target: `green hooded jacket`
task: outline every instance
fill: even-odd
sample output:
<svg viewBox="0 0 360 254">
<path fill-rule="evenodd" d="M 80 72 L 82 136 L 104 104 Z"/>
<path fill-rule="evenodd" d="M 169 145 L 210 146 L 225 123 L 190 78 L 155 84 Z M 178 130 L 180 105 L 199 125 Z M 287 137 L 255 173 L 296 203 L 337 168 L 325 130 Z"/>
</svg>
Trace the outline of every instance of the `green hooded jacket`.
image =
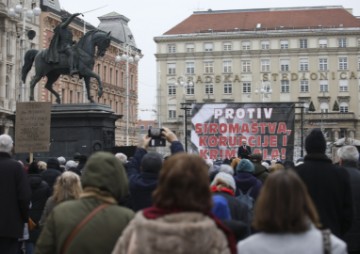
<svg viewBox="0 0 360 254">
<path fill-rule="evenodd" d="M 133 217 L 134 213 L 130 209 L 113 204 L 100 211 L 78 232 L 69 245 L 66 254 L 107 254 L 111 253 L 117 240 L 124 229 Z M 47 219 L 43 229 L 36 245 L 35 254 L 60 254 L 63 245 L 71 231 L 90 213 L 105 201 L 92 196 L 87 196 L 77 200 L 67 201 L 56 206 Z M 128 182 L 125 170 L 123 166 L 115 156 L 110 153 L 104 152 L 97 152 L 90 157 L 85 166 L 82 178 L 81 178 L 83 187 L 97 188 L 110 193 L 117 201 L 128 193 Z"/>
</svg>

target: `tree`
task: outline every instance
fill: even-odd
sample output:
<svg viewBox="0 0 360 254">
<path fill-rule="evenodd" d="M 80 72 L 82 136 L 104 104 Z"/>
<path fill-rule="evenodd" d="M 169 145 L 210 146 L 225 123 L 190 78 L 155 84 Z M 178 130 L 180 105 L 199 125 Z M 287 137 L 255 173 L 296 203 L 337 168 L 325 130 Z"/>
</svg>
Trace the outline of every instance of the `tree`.
<svg viewBox="0 0 360 254">
<path fill-rule="evenodd" d="M 308 111 L 311 112 L 315 112 L 316 111 L 314 105 L 312 101 L 311 101 L 309 105 Z"/>
<path fill-rule="evenodd" d="M 339 111 L 339 105 L 336 99 L 333 106 L 333 109 L 331 110 L 335 111 Z"/>
</svg>

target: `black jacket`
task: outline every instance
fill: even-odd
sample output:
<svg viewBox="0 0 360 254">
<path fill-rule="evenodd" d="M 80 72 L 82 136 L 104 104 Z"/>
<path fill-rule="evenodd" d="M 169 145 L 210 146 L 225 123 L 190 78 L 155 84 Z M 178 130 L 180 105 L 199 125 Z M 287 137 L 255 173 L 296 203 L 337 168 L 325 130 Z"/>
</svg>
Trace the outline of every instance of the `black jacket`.
<svg viewBox="0 0 360 254">
<path fill-rule="evenodd" d="M 331 163 L 333 162 L 324 154 L 307 154 L 304 159 L 304 163 L 296 167 L 295 170 L 303 180 L 316 207 L 323 227 L 331 229 L 332 233 L 341 238 L 343 238 L 344 234 L 349 230 L 352 222 L 352 197 L 349 176 L 345 169 Z"/>
<path fill-rule="evenodd" d="M 41 175 L 42 179 L 49 185 L 51 194 L 53 193 L 53 187 L 56 181 L 57 177 L 61 175 L 61 171 L 56 169 L 49 168 L 45 170 L 41 173 Z"/>
<path fill-rule="evenodd" d="M 0 213 L 0 237 L 15 238 L 21 238 L 23 235 L 24 224 L 28 219 L 28 215 L 31 193 L 30 186 L 24 170 L 21 164 L 15 160 L 11 159 L 10 155 L 0 151 L 0 206 L 1 204 Z"/>
<path fill-rule="evenodd" d="M 30 184 L 32 193 L 31 198 L 31 207 L 29 213 L 30 218 L 35 222 L 37 226 L 34 230 L 30 231 L 30 241 L 34 243 L 35 243 L 40 233 L 39 221 L 43 212 L 45 204 L 47 200 L 50 195 L 50 189 L 48 185 L 45 181 L 43 181 L 41 176 L 38 174 L 29 174 L 28 177 Z"/>
<path fill-rule="evenodd" d="M 237 154 L 239 158 L 244 158 L 249 159 L 249 155 L 251 154 L 251 147 L 247 145 L 246 146 L 246 150 L 243 146 L 239 146 L 237 153 Z"/>
<path fill-rule="evenodd" d="M 352 191 L 353 205 L 354 211 L 352 224 L 350 230 L 345 234 L 344 239 L 347 244 L 349 252 L 356 252 L 354 251 L 360 252 L 360 241 L 359 243 L 360 235 L 360 170 L 355 165 L 351 165 L 347 163 L 342 165 L 348 173 L 350 177 L 350 183 Z"/>
<path fill-rule="evenodd" d="M 144 172 L 140 170 L 140 164 L 142 159 L 147 152 L 144 148 L 137 148 L 134 155 L 129 162 L 126 167 L 126 169 L 129 181 L 129 186 L 131 203 L 131 207 L 134 211 L 138 211 L 145 208 L 152 206 L 152 193 L 157 186 L 158 180 L 158 172 Z M 173 141 L 170 147 L 171 154 L 184 151 L 182 144 L 178 141 Z"/>
</svg>

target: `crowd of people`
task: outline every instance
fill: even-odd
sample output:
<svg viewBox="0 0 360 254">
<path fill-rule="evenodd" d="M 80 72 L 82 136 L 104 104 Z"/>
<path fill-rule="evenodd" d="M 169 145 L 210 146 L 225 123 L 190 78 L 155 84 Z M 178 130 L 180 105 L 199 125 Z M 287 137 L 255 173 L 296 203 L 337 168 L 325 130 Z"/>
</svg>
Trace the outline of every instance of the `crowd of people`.
<svg viewBox="0 0 360 254">
<path fill-rule="evenodd" d="M 204 253 L 208 254 L 295 253 L 307 253 L 360 254 L 360 184 L 359 153 L 355 146 L 345 145 L 338 150 L 339 161 L 335 163 L 326 156 L 326 141 L 320 129 L 313 129 L 305 139 L 306 157 L 293 162 L 273 161 L 264 161 L 261 154 L 253 154 L 245 140 L 238 149 L 238 157 L 216 162 L 186 152 L 175 134 L 167 128 L 163 128 L 162 135 L 170 145 L 170 155 L 165 157 L 149 148 L 151 138 L 145 135 L 131 158 L 122 153 L 96 152 L 88 158 L 78 155 L 67 161 L 63 156 L 49 159 L 45 162 L 35 161 L 26 166 L 12 158 L 13 139 L 7 134 L 0 135 L 0 199 L 2 206 L 0 210 L 0 253 L 9 254 L 101 253 L 126 254 Z"/>
</svg>

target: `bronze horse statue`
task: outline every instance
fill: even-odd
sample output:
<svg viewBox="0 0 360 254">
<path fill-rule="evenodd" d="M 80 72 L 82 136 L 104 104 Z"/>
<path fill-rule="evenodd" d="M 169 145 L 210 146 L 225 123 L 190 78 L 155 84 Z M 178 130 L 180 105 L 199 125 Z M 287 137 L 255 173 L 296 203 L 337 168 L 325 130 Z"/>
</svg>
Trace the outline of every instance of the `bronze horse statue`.
<svg viewBox="0 0 360 254">
<path fill-rule="evenodd" d="M 73 59 L 77 62 L 79 78 L 84 78 L 87 93 L 87 97 L 90 102 L 94 102 L 90 93 L 90 78 L 92 77 L 96 79 L 98 83 L 98 96 L 101 97 L 103 92 L 102 84 L 99 75 L 93 72 L 93 67 L 95 63 L 95 56 L 104 56 L 107 48 L 110 46 L 111 39 L 110 34 L 100 30 L 95 29 L 88 32 L 80 39 L 78 43 L 73 46 L 75 54 Z M 34 88 L 41 78 L 45 76 L 47 77 L 47 82 L 45 86 L 56 98 L 56 103 L 61 103 L 60 96 L 52 87 L 53 84 L 61 74 L 69 74 L 69 69 L 67 57 L 65 54 L 60 54 L 60 63 L 50 63 L 46 62 L 45 58 L 47 51 L 47 49 L 40 51 L 33 49 L 26 51 L 24 59 L 24 64 L 22 68 L 22 81 L 25 83 L 27 75 L 35 61 L 35 74 L 32 78 L 30 84 L 30 101 L 34 101 Z"/>
</svg>

